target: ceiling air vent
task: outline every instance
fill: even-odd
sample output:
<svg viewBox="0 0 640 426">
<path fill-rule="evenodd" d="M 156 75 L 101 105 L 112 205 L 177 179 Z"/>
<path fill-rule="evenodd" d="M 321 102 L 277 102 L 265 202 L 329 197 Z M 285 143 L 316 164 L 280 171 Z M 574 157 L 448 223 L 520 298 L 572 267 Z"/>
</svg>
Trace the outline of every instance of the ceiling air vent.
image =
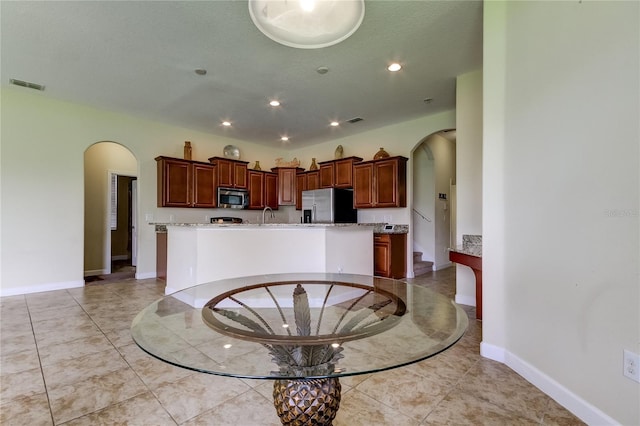
<svg viewBox="0 0 640 426">
<path fill-rule="evenodd" d="M 360 117 L 356 117 L 348 120 L 345 120 L 349 123 L 356 123 L 360 121 L 363 121 L 363 118 Z"/>
<path fill-rule="evenodd" d="M 36 84 L 38 83 L 33 83 L 15 79 L 11 79 L 9 80 L 10 84 L 11 84 L 23 87 L 41 91 L 44 91 L 45 87 L 44 85 Z"/>
</svg>

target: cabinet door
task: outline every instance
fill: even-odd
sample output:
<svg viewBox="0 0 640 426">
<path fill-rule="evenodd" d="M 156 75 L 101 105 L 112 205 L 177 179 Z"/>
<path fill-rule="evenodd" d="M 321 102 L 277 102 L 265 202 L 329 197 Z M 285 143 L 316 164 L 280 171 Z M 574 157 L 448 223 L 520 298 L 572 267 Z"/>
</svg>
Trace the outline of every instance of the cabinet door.
<svg viewBox="0 0 640 426">
<path fill-rule="evenodd" d="M 248 171 L 249 195 L 249 209 L 260 209 L 265 207 L 264 195 L 264 190 L 265 174 L 260 171 L 252 171 Z"/>
<path fill-rule="evenodd" d="M 218 186 L 230 188 L 233 187 L 234 181 L 234 166 L 232 162 L 227 160 L 218 159 L 216 162 L 218 182 Z"/>
<path fill-rule="evenodd" d="M 247 175 L 248 169 L 246 164 L 234 162 L 233 165 L 233 187 L 241 189 L 248 189 Z"/>
<path fill-rule="evenodd" d="M 311 171 L 306 173 L 307 176 L 306 181 L 306 189 L 309 190 L 319 189 L 320 187 L 320 174 L 319 170 L 317 171 Z"/>
<path fill-rule="evenodd" d="M 329 188 L 333 187 L 334 183 L 334 174 L 335 166 L 333 162 L 329 162 L 331 163 L 321 164 L 319 168 L 319 178 L 320 188 Z"/>
<path fill-rule="evenodd" d="M 278 175 L 274 173 L 265 173 L 265 180 L 264 184 L 265 192 L 264 190 L 265 205 L 275 210 L 278 209 Z"/>
<path fill-rule="evenodd" d="M 376 207 L 397 207 L 397 163 L 394 161 L 382 161 L 375 164 L 375 171 L 374 198 Z"/>
<path fill-rule="evenodd" d="M 296 205 L 297 194 L 296 189 L 296 168 L 278 168 L 278 182 L 279 188 L 278 205 Z"/>
<path fill-rule="evenodd" d="M 306 190 L 308 189 L 307 185 L 308 181 L 308 174 L 303 172 L 296 175 L 296 189 L 297 193 L 296 206 L 296 210 L 301 210 L 302 206 L 302 191 Z"/>
<path fill-rule="evenodd" d="M 375 207 L 406 207 L 406 162 L 400 159 L 395 158 L 375 163 L 375 168 L 374 172 L 375 176 L 374 187 L 375 191 L 374 198 Z"/>
<path fill-rule="evenodd" d="M 337 188 L 351 188 L 353 185 L 353 159 L 345 159 L 341 160 L 335 161 L 335 165 L 334 178 L 333 186 Z"/>
<path fill-rule="evenodd" d="M 353 178 L 354 198 L 354 208 L 370 208 L 374 206 L 373 193 L 373 172 L 374 168 L 372 163 L 361 163 L 353 166 L 354 174 Z"/>
<path fill-rule="evenodd" d="M 391 244 L 388 238 L 383 235 L 374 235 L 374 275 L 384 277 L 390 277 L 391 273 Z"/>
<path fill-rule="evenodd" d="M 216 169 L 214 165 L 200 164 L 192 164 L 193 182 L 193 207 L 201 207 L 212 208 L 216 206 L 216 184 L 215 180 L 216 176 Z"/>
<path fill-rule="evenodd" d="M 190 162 L 170 159 L 167 158 L 157 159 L 157 203 L 158 207 L 189 207 L 191 202 L 191 166 Z"/>
</svg>

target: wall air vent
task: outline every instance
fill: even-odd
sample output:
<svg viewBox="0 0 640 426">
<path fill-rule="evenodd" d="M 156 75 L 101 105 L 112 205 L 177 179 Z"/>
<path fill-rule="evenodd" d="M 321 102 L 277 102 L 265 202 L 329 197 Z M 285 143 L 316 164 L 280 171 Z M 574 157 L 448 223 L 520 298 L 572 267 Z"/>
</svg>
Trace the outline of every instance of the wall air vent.
<svg viewBox="0 0 640 426">
<path fill-rule="evenodd" d="M 360 121 L 363 121 L 363 118 L 360 117 L 356 117 L 348 120 L 345 120 L 349 123 L 356 123 Z"/>
<path fill-rule="evenodd" d="M 11 84 L 31 89 L 42 91 L 44 91 L 45 87 L 44 85 L 36 84 L 38 83 L 33 83 L 15 79 L 11 79 L 9 80 L 10 84 Z"/>
</svg>

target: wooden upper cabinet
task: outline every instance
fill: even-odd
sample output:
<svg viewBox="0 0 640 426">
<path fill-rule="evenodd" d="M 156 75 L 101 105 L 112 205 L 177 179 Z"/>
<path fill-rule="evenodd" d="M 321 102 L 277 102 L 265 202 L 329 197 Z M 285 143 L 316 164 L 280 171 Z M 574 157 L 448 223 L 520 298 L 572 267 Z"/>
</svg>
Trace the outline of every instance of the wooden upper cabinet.
<svg viewBox="0 0 640 426">
<path fill-rule="evenodd" d="M 319 180 L 320 188 L 329 188 L 333 187 L 334 177 L 334 173 L 335 167 L 333 162 L 328 162 L 326 163 L 320 163 L 319 168 Z"/>
<path fill-rule="evenodd" d="M 264 208 L 265 203 L 264 200 L 264 173 L 260 171 L 249 170 L 248 173 L 249 195 L 249 200 L 248 209 L 259 209 Z"/>
<path fill-rule="evenodd" d="M 217 183 L 218 187 L 245 189 L 248 189 L 248 162 L 219 157 L 213 157 L 208 160 L 217 167 Z"/>
<path fill-rule="evenodd" d="M 262 209 L 266 207 L 270 207 L 273 209 L 278 209 L 277 174 L 263 171 L 249 170 L 248 173 L 249 195 L 249 209 Z"/>
<path fill-rule="evenodd" d="M 349 157 L 341 159 L 319 162 L 320 172 L 320 188 L 353 188 L 353 168 L 354 164 L 361 162 L 363 158 L 357 157 Z"/>
<path fill-rule="evenodd" d="M 211 208 L 216 206 L 216 169 L 213 165 L 201 163 L 192 163 L 193 187 L 193 192 L 192 207 L 207 207 Z"/>
<path fill-rule="evenodd" d="M 162 207 L 202 207 L 211 208 L 216 206 L 216 193 L 215 188 L 216 168 L 211 164 L 160 156 L 156 158 L 157 164 L 157 206 Z"/>
<path fill-rule="evenodd" d="M 296 205 L 297 198 L 297 173 L 304 169 L 293 167 L 277 167 L 270 169 L 278 175 L 278 205 Z"/>
<path fill-rule="evenodd" d="M 297 174 L 296 179 L 296 188 L 297 192 L 296 207 L 297 211 L 302 209 L 302 191 L 309 190 L 320 189 L 320 170 L 313 170 L 311 171 L 301 172 Z"/>
<path fill-rule="evenodd" d="M 406 163 L 408 159 L 404 157 L 397 156 L 355 164 L 353 168 L 354 172 L 354 208 L 362 208 L 406 207 Z"/>
<path fill-rule="evenodd" d="M 275 173 L 265 172 L 265 180 L 264 184 L 265 194 L 264 196 L 265 200 L 265 207 L 271 207 L 273 210 L 278 209 L 278 175 Z"/>
<path fill-rule="evenodd" d="M 373 197 L 374 191 L 374 165 L 370 162 L 363 162 L 354 167 L 354 183 L 353 187 L 354 191 L 354 208 L 369 208 L 374 207 L 374 201 Z"/>
</svg>

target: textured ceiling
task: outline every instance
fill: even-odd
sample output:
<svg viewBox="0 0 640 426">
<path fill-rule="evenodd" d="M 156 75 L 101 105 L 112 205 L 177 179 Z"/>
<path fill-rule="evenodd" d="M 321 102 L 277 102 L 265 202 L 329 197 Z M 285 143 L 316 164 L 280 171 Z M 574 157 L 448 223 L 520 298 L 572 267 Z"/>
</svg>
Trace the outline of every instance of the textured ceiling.
<svg viewBox="0 0 640 426">
<path fill-rule="evenodd" d="M 251 21 L 246 0 L 229 1 L 42 1 L 0 1 L 2 86 L 6 86 L 12 78 L 46 85 L 43 95 L 108 109 L 206 132 L 272 146 L 298 148 L 454 108 L 456 76 L 482 66 L 482 3 L 478 1 L 366 1 L 365 17 L 361 26 L 350 38 L 336 45 L 320 49 L 296 49 L 278 44 L 261 33 Z M 404 68 L 394 75 L 385 69 L 393 61 L 401 62 Z M 277 110 L 267 105 L 271 98 L 278 98 L 283 104 Z M 329 67 L 329 73 L 322 75 L 315 71 L 320 66 Z M 330 119 L 343 122 L 337 129 L 329 127 Z M 360 116 L 364 121 L 352 124 L 343 121 Z M 208 70 L 205 76 L 195 75 L 196 67 Z M 291 138 L 287 146 L 278 139 L 285 134 Z M 219 124 L 228 119 L 234 126 L 226 129 Z M 431 103 L 424 103 L 424 98 L 434 98 Z"/>
</svg>

